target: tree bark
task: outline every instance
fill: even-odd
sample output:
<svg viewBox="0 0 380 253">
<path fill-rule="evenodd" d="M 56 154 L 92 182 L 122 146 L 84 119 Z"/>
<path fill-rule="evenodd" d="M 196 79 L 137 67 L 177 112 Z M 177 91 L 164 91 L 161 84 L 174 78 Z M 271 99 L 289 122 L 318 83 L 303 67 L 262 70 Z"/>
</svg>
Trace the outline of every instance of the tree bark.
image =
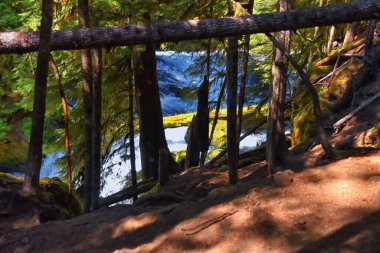
<svg viewBox="0 0 380 253">
<path fill-rule="evenodd" d="M 227 62 L 227 147 L 228 165 L 229 183 L 233 184 L 237 183 L 238 179 L 238 175 L 237 170 L 238 165 L 239 147 L 237 139 L 236 111 L 237 107 L 237 89 L 238 67 L 238 52 L 237 37 L 228 37 Z"/>
<path fill-rule="evenodd" d="M 100 190 L 101 159 L 101 136 L 102 96 L 102 71 L 103 67 L 102 62 L 102 48 L 98 48 L 94 50 L 93 57 L 93 72 L 92 107 L 92 189 L 91 206 L 91 210 L 95 210 L 98 209 Z"/>
<path fill-rule="evenodd" d="M 197 116 L 193 116 L 192 120 L 189 126 L 188 131 L 186 135 L 187 146 L 186 155 L 184 166 L 184 170 L 185 169 L 199 165 L 200 158 L 199 155 L 200 150 L 199 146 L 198 137 L 198 129 L 197 124 L 198 126 L 198 120 Z"/>
<path fill-rule="evenodd" d="M 270 174 L 275 172 L 276 167 L 280 165 L 284 155 L 287 150 L 285 136 L 285 104 L 286 90 L 288 66 L 288 61 L 283 52 L 275 47 L 272 68 L 272 86 L 270 91 L 269 106 L 267 132 L 267 150 L 266 148 L 268 170 Z M 290 47 L 291 35 L 291 31 L 284 31 L 276 33 L 276 40 L 280 43 L 289 51 Z M 294 1 L 292 0 L 279 0 L 279 11 L 281 12 L 288 11 L 293 9 Z"/>
<path fill-rule="evenodd" d="M 197 122 L 196 126 L 198 129 L 197 131 L 198 135 L 194 136 L 198 142 L 199 150 L 201 152 L 200 159 L 200 164 L 199 162 L 200 167 L 203 167 L 205 159 L 207 154 L 209 142 L 209 108 L 208 104 L 209 90 L 209 82 L 206 74 L 203 82 L 200 86 L 197 93 L 198 97 L 197 116 L 196 114 L 197 119 L 196 122 Z"/>
<path fill-rule="evenodd" d="M 137 188 L 137 179 L 136 164 L 135 145 L 134 136 L 135 138 L 134 127 L 134 82 L 132 64 L 132 58 L 128 59 L 127 66 L 129 78 L 128 80 L 129 100 L 129 113 L 128 117 L 129 139 L 130 161 L 131 171 L 131 175 L 132 187 Z M 137 201 L 137 194 L 133 196 L 133 201 Z M 131 50 L 131 55 L 132 55 L 133 49 L 132 47 Z"/>
<path fill-rule="evenodd" d="M 46 99 L 47 79 L 51 46 L 51 40 L 50 42 L 53 16 L 53 0 L 47 0 L 42 2 L 42 16 L 40 33 L 40 42 L 37 63 L 37 68 L 35 76 L 34 106 L 32 116 L 32 122 L 31 135 L 29 144 L 27 168 L 26 169 L 25 177 L 22 189 L 23 194 L 28 195 L 34 195 L 38 189 L 39 185 L 40 172 L 42 159 L 42 154 L 43 134 L 46 106 Z"/>
<path fill-rule="evenodd" d="M 327 46 L 327 50 L 326 54 L 329 55 L 331 52 L 333 48 L 333 43 L 335 40 L 337 32 L 337 27 L 338 26 L 334 25 L 330 27 L 329 35 L 328 40 Z"/>
<path fill-rule="evenodd" d="M 266 34 L 269 39 L 275 44 L 275 46 L 283 52 L 285 57 L 287 57 L 293 66 L 294 67 L 305 84 L 310 93 L 312 99 L 314 114 L 316 120 L 318 136 L 320 140 L 322 146 L 326 154 L 330 157 L 334 157 L 335 155 L 332 147 L 328 140 L 327 135 L 323 126 L 323 122 L 319 99 L 318 94 L 315 89 L 313 85 L 307 77 L 306 74 L 289 53 L 282 44 L 277 41 L 271 34 Z"/>
<path fill-rule="evenodd" d="M 360 23 L 359 21 L 356 21 L 349 24 L 347 32 L 346 32 L 342 47 L 344 48 L 348 46 L 349 44 L 353 42 L 356 34 L 356 29 L 359 27 Z"/>
<path fill-rule="evenodd" d="M 368 23 L 367 32 L 365 43 L 365 57 L 368 58 L 370 57 L 372 47 L 373 43 L 375 28 L 376 30 L 376 25 L 378 22 L 378 20 L 372 20 Z"/>
<path fill-rule="evenodd" d="M 65 126 L 65 150 L 67 161 L 67 171 L 68 185 L 69 193 L 73 192 L 72 191 L 72 178 L 71 159 L 70 146 L 69 127 L 69 123 L 68 106 L 65 94 L 60 75 L 58 68 L 51 54 L 50 56 L 50 64 L 52 68 L 54 74 L 57 81 L 57 86 L 61 97 L 61 101 L 63 110 Z"/>
<path fill-rule="evenodd" d="M 244 39 L 243 54 L 242 70 L 241 77 L 240 92 L 239 90 L 238 106 L 237 127 L 237 134 L 239 138 L 241 133 L 242 128 L 243 118 L 243 111 L 245 99 L 245 90 L 247 81 L 248 71 L 249 49 L 250 51 L 249 45 L 250 47 L 250 35 L 245 35 Z M 252 14 L 253 4 L 254 6 L 254 1 L 250 0 L 247 7 L 249 13 Z"/>
<path fill-rule="evenodd" d="M 158 179 L 159 148 L 164 148 L 168 149 L 164 131 L 161 104 L 160 100 L 156 69 L 156 57 L 154 44 L 148 44 L 144 50 L 134 57 L 134 75 L 136 87 L 136 95 L 138 103 L 138 108 L 140 132 L 140 144 L 142 169 L 143 175 L 145 179 L 152 177 Z M 169 170 L 175 170 L 174 166 L 175 162 L 170 154 L 169 163 Z"/>
<path fill-rule="evenodd" d="M 82 85 L 83 101 L 84 125 L 84 131 L 85 139 L 84 148 L 85 152 L 84 156 L 84 172 L 84 212 L 89 212 L 91 207 L 92 185 L 92 117 L 92 85 L 93 81 L 92 68 L 91 51 L 88 49 L 82 49 L 81 52 Z M 90 26 L 90 22 L 88 0 L 78 0 L 78 10 L 79 24 L 81 28 L 87 28 Z"/>
<path fill-rule="evenodd" d="M 53 32 L 52 37 L 52 50 L 74 50 L 86 48 L 111 47 L 162 42 L 173 42 L 185 40 L 197 40 L 211 38 L 218 38 L 237 35 L 259 33 L 265 33 L 286 30 L 292 30 L 320 26 L 325 26 L 343 23 L 350 23 L 356 21 L 374 19 L 379 18 L 380 8 L 380 2 L 376 0 L 362 0 L 354 3 L 342 4 L 298 10 L 290 12 L 264 14 L 240 17 L 229 17 L 217 19 L 195 20 L 191 20 L 175 22 L 164 22 L 152 23 L 148 25 L 133 25 L 114 27 L 97 27 Z M 37 51 L 39 42 L 38 33 L 32 32 L 5 32 L 0 34 L 0 53 L 24 53 Z"/>
<path fill-rule="evenodd" d="M 211 144 L 211 142 L 213 138 L 214 134 L 218 119 L 219 115 L 219 113 L 222 101 L 224 96 L 226 84 L 227 84 L 227 78 L 225 78 L 222 84 L 220 92 L 218 96 L 217 104 L 215 110 L 213 122 L 211 130 L 209 142 L 209 147 Z"/>
<path fill-rule="evenodd" d="M 159 151 L 159 184 L 162 186 L 166 185 L 169 180 L 168 168 L 169 164 L 168 157 L 169 159 L 170 154 L 168 150 L 169 149 L 161 148 Z"/>
</svg>

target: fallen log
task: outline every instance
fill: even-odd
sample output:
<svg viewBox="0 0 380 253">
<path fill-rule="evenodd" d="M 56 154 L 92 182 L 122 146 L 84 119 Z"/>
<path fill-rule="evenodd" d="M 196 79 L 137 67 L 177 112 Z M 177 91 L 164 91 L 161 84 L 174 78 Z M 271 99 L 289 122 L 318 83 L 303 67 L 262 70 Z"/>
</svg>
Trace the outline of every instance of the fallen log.
<svg viewBox="0 0 380 253">
<path fill-rule="evenodd" d="M 317 62 L 315 66 L 327 65 L 334 61 L 336 61 L 336 59 L 342 55 L 344 55 L 348 52 L 362 45 L 364 45 L 365 41 L 365 38 L 363 38 L 355 42 L 351 45 L 345 48 L 340 49 L 336 51 L 336 52 Z"/>
<path fill-rule="evenodd" d="M 353 111 L 338 121 L 333 125 L 334 129 L 336 129 L 340 128 L 340 126 L 349 120 L 358 113 L 358 112 L 366 107 L 377 99 L 380 98 L 380 93 L 378 93 L 370 99 L 364 102 L 358 107 Z"/>
<path fill-rule="evenodd" d="M 258 33 L 266 33 L 284 30 L 293 30 L 321 26 L 326 26 L 343 23 L 350 23 L 356 21 L 380 18 L 380 1 L 376 0 L 361 0 L 354 3 L 342 4 L 291 11 L 256 15 L 249 15 L 241 17 L 229 17 L 216 19 L 192 20 L 173 22 L 159 22 L 146 25 L 141 25 L 137 24 L 125 26 L 111 27 L 96 27 L 57 31 L 53 31 L 51 39 L 51 50 L 75 50 L 87 48 L 110 47 L 163 42 L 175 42 L 185 40 L 197 40 L 211 38 L 220 38 L 238 35 Z M 39 32 L 2 32 L 0 35 L 0 54 L 21 53 L 33 52 L 38 50 L 39 42 Z"/>
<path fill-rule="evenodd" d="M 139 182 L 136 186 L 132 186 L 124 189 L 109 196 L 104 198 L 99 199 L 99 207 L 105 207 L 116 203 L 122 201 L 126 199 L 133 198 L 133 196 L 146 192 L 152 189 L 156 182 L 153 178 L 150 179 L 145 181 Z"/>
<path fill-rule="evenodd" d="M 238 140 L 239 143 L 248 136 L 252 134 L 260 127 L 266 123 L 267 119 L 265 116 L 264 118 L 262 118 L 249 130 L 242 135 Z M 227 152 L 227 149 L 224 149 L 216 156 L 205 164 L 205 167 L 208 168 L 214 163 L 218 160 L 222 158 Z"/>
</svg>

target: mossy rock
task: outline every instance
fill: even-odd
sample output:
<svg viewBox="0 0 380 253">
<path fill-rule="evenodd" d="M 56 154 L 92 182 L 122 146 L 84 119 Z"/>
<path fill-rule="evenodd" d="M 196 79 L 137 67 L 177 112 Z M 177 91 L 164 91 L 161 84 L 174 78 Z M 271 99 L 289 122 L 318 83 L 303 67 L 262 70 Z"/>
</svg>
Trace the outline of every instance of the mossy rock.
<svg viewBox="0 0 380 253">
<path fill-rule="evenodd" d="M 346 66 L 335 73 L 332 80 L 327 79 L 324 85 L 316 86 L 317 91 L 320 99 L 320 103 L 324 119 L 328 118 L 333 110 L 335 112 L 348 104 L 349 104 L 352 98 L 353 90 L 361 85 L 365 80 L 363 73 L 365 73 L 364 64 L 362 60 L 354 60 Z M 292 120 L 292 134 L 291 138 L 292 142 L 292 146 L 308 141 L 309 139 L 317 134 L 316 128 L 317 130 L 312 101 L 308 91 L 304 91 L 294 102 L 294 111 L 297 113 Z M 321 75 L 322 73 L 327 74 L 332 70 L 332 66 L 319 66 L 310 69 L 307 74 L 311 77 L 316 77 Z"/>
<path fill-rule="evenodd" d="M 78 197 L 74 194 L 71 195 L 69 194 L 67 185 L 58 178 L 42 178 L 39 185 L 41 190 L 39 195 L 37 197 L 39 202 L 43 205 L 55 206 L 53 208 L 59 212 L 54 215 L 58 218 L 62 218 L 66 219 L 82 214 L 82 207 Z M 11 175 L 7 173 L 0 173 L 0 181 L 3 181 L 5 185 L 10 183 L 17 184 L 21 188 L 24 178 Z"/>
<path fill-rule="evenodd" d="M 358 133 L 355 137 L 353 143 L 353 147 L 356 148 L 372 148 L 379 149 L 380 147 L 380 129 L 375 127 L 373 127 L 365 131 Z"/>
</svg>

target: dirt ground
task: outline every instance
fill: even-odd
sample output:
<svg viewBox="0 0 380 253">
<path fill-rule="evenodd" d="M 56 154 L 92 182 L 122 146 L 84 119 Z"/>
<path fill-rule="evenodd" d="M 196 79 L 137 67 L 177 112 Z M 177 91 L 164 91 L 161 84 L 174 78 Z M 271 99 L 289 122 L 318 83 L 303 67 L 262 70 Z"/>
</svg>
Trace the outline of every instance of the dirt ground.
<svg viewBox="0 0 380 253">
<path fill-rule="evenodd" d="M 146 202 L 141 206 L 119 205 L 63 221 L 52 221 L 33 226 L 27 225 L 23 228 L 22 221 L 14 221 L 12 228 L 0 236 L 0 252 L 174 252 L 329 252 L 380 252 L 380 151 L 374 151 L 364 156 L 352 156 L 321 166 L 308 169 L 295 174 L 294 181 L 289 187 L 276 187 L 269 178 L 265 177 L 264 163 L 258 163 L 239 170 L 241 181 L 237 186 L 227 185 L 227 172 L 196 169 L 188 172 L 174 180 L 164 189 L 186 199 L 179 203 L 164 201 L 160 204 Z"/>
<path fill-rule="evenodd" d="M 32 203 L 28 211 L 29 216 L 12 216 L 0 210 L 0 253 L 43 252 L 55 253 L 66 252 L 137 252 L 161 252 L 176 253 L 181 252 L 260 253 L 264 252 L 333 253 L 376 253 L 380 252 L 380 149 L 351 149 L 356 139 L 363 139 L 363 143 L 376 141 L 379 136 L 374 139 L 367 134 L 370 128 L 380 129 L 380 99 L 351 119 L 341 132 L 332 136 L 329 141 L 339 150 L 337 159 L 324 159 L 321 146 L 313 146 L 305 153 L 288 159 L 286 169 L 291 169 L 296 172 L 292 183 L 285 187 L 275 186 L 272 179 L 267 176 L 264 161 L 239 169 L 240 182 L 236 185 L 228 185 L 228 173 L 219 169 L 209 170 L 191 169 L 172 179 L 155 198 L 147 197 L 137 205 L 118 205 L 103 209 L 68 220 L 50 221 L 41 224 L 36 217 L 38 211 Z M 380 90 L 378 85 L 367 86 L 377 90 L 357 95 L 359 102 L 368 99 L 367 94 L 373 95 Z M 6 197 L 8 192 L 0 191 Z"/>
</svg>

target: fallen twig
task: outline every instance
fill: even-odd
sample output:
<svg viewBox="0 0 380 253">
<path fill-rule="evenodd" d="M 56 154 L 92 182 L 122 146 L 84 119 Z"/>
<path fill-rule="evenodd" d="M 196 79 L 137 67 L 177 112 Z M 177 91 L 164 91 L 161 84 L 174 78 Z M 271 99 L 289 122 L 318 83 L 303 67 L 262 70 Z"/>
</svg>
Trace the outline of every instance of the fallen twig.
<svg viewBox="0 0 380 253">
<path fill-rule="evenodd" d="M 234 211 L 227 213 L 225 213 L 219 216 L 206 221 L 192 228 L 187 229 L 183 228 L 181 228 L 182 231 L 189 232 L 184 234 L 187 235 L 193 235 L 211 226 L 212 225 L 217 223 L 234 214 L 239 211 L 234 210 Z"/>
<path fill-rule="evenodd" d="M 338 121 L 332 126 L 336 129 L 338 128 L 347 121 L 351 119 L 354 116 L 361 110 L 373 102 L 378 98 L 380 97 L 380 92 L 378 93 L 370 99 L 364 102 L 357 108 L 353 111 Z"/>
</svg>

